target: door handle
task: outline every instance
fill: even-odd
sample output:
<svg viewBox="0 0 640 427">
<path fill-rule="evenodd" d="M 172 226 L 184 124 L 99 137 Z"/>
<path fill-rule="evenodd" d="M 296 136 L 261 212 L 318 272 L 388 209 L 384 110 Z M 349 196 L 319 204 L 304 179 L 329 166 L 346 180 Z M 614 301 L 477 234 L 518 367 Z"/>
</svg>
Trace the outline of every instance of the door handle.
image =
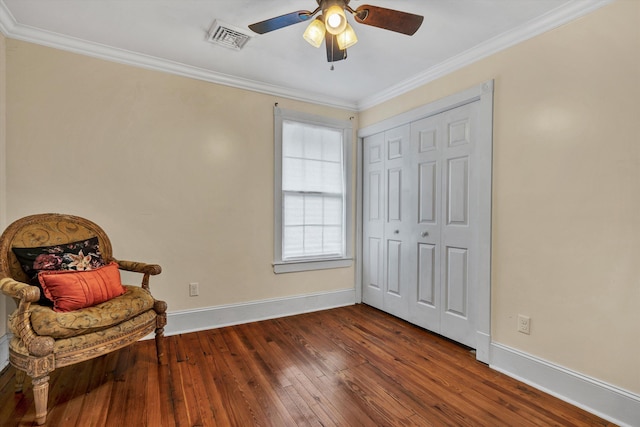
<svg viewBox="0 0 640 427">
<path fill-rule="evenodd" d="M 394 229 L 394 234 L 399 234 L 399 230 L 397 228 L 395 231 Z"/>
<path fill-rule="evenodd" d="M 429 234 L 429 232 L 427 231 L 423 231 L 421 234 L 421 235 L 423 238 L 428 236 Z"/>
</svg>

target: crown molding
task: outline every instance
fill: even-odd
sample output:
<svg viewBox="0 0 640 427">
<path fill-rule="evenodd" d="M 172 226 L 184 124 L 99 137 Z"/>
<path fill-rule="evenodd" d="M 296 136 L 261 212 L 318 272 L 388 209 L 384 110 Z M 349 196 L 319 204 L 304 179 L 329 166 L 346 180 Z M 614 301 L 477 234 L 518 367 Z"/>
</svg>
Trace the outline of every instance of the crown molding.
<svg viewBox="0 0 640 427">
<path fill-rule="evenodd" d="M 274 96 L 354 111 L 363 111 L 417 88 L 486 57 L 576 19 L 610 3 L 615 0 L 574 0 L 518 28 L 495 37 L 395 85 L 356 102 L 278 86 L 216 72 L 176 62 L 66 36 L 17 23 L 4 2 L 0 0 L 0 31 L 7 37 L 106 60 L 163 72 Z"/>
<path fill-rule="evenodd" d="M 446 60 L 428 69 L 423 72 L 392 86 L 385 90 L 364 98 L 357 103 L 357 111 L 363 111 L 431 82 L 464 67 L 505 49 L 572 21 L 614 1 L 615 0 L 573 0 L 513 30 L 503 33 L 460 54 Z"/>
<path fill-rule="evenodd" d="M 4 36 L 9 36 L 11 32 L 11 29 L 15 27 L 15 23 L 16 23 L 15 19 L 11 13 L 10 13 L 5 4 L 4 1 L 0 0 L 0 31 Z"/>
</svg>

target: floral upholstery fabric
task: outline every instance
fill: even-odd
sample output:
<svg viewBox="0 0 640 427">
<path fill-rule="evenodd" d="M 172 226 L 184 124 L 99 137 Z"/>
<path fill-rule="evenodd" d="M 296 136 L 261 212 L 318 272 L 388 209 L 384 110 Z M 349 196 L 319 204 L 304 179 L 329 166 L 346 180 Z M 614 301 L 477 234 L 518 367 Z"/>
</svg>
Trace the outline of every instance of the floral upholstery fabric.
<svg viewBox="0 0 640 427">
<path fill-rule="evenodd" d="M 133 318 L 139 314 L 152 309 L 155 301 L 149 292 L 137 286 L 124 285 L 126 292 L 122 295 L 100 304 L 88 308 L 67 312 L 55 312 L 51 307 L 32 304 L 30 308 L 32 328 L 36 334 L 43 336 L 50 336 L 55 339 L 66 338 L 87 334 L 106 329 Z M 12 333 L 15 331 L 12 324 Z M 155 312 L 150 315 L 155 316 Z"/>
</svg>

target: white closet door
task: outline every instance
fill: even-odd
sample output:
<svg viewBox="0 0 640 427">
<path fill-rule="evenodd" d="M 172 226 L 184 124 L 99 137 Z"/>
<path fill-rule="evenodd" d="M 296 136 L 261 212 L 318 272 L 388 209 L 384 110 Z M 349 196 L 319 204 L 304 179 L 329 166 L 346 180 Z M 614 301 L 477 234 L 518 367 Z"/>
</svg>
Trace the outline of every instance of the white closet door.
<svg viewBox="0 0 640 427">
<path fill-rule="evenodd" d="M 475 158 L 477 113 L 477 102 L 443 113 L 444 138 L 442 153 L 442 199 L 441 214 L 443 219 L 441 229 L 441 334 L 471 347 L 476 348 L 476 332 L 478 280 L 478 260 L 479 244 L 478 213 L 479 181 Z"/>
<path fill-rule="evenodd" d="M 412 205 L 412 192 L 410 187 L 409 168 L 411 159 L 410 142 L 410 126 L 406 125 L 389 130 L 384 133 L 385 147 L 385 211 L 384 236 L 384 276 L 385 284 L 383 296 L 383 308 L 389 313 L 404 319 L 408 318 L 410 291 L 409 287 L 413 277 L 412 265 L 414 255 L 411 246 L 413 216 Z"/>
<path fill-rule="evenodd" d="M 474 156 L 474 135 L 476 123 L 477 103 L 471 103 L 364 139 L 363 230 L 364 302 L 471 347 L 476 347 L 476 309 L 474 304 L 477 290 L 478 237 L 477 222 L 478 192 Z"/>
<path fill-rule="evenodd" d="M 442 185 L 442 148 L 443 134 L 442 115 L 437 115 L 411 123 L 411 142 L 412 158 L 410 166 L 410 178 L 412 189 L 412 202 L 416 215 L 412 235 L 415 241 L 414 246 L 416 265 L 412 267 L 416 271 L 416 276 L 410 287 L 412 296 L 409 307 L 410 316 L 408 320 L 422 327 L 440 333 L 441 311 L 441 269 Z"/>
<path fill-rule="evenodd" d="M 476 344 L 476 313 L 475 304 L 477 288 L 477 207 L 478 192 L 475 184 L 474 143 L 477 103 L 472 103 L 437 115 L 413 122 L 411 126 L 411 159 L 412 203 L 417 214 L 412 235 L 416 237 L 415 248 L 417 264 L 409 267 L 418 273 L 411 290 L 412 298 L 409 306 L 410 316 L 407 320 L 459 342 L 474 348 Z"/>
<path fill-rule="evenodd" d="M 384 132 L 365 138 L 363 142 L 363 217 L 363 270 L 362 274 L 363 280 L 363 302 L 376 308 L 383 310 L 384 274 L 383 259 L 384 254 L 385 192 L 385 170 L 384 165 L 385 147 Z"/>
</svg>

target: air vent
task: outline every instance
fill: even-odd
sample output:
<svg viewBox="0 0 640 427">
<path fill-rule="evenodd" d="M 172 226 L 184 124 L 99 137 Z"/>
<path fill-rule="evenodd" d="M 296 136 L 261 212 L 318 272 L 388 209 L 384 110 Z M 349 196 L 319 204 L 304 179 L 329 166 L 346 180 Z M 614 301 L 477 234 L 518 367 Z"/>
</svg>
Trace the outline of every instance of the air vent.
<svg viewBox="0 0 640 427">
<path fill-rule="evenodd" d="M 247 42 L 252 37 L 244 32 L 240 29 L 219 21 L 214 21 L 208 35 L 208 41 L 234 50 L 240 50 Z"/>
</svg>

